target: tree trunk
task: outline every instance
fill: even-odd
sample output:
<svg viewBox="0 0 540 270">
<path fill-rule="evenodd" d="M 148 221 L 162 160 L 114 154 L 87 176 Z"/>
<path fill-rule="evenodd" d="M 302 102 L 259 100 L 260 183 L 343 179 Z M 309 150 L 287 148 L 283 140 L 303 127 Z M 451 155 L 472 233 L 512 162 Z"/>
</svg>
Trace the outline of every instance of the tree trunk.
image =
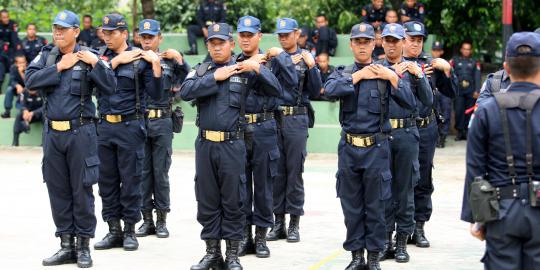
<svg viewBox="0 0 540 270">
<path fill-rule="evenodd" d="M 143 17 L 146 19 L 153 19 L 155 18 L 154 1 L 152 0 L 141 0 Z"/>
</svg>

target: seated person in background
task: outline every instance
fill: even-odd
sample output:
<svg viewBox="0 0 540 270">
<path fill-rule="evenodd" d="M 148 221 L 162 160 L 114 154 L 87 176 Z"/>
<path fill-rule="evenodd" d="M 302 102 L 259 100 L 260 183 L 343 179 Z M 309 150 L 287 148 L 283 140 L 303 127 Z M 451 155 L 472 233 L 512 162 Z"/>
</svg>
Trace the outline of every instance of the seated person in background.
<svg viewBox="0 0 540 270">
<path fill-rule="evenodd" d="M 6 94 L 4 100 L 4 104 L 5 110 L 3 114 L 2 112 L 1 118 L 10 118 L 10 111 L 13 106 L 13 99 L 23 93 L 24 87 L 24 75 L 27 65 L 26 56 L 20 53 L 15 56 L 14 63 L 10 68 L 9 79 L 10 79 L 9 84 L 6 90 Z M 18 98 L 17 100 L 17 107 L 20 106 Z"/>
<path fill-rule="evenodd" d="M 316 55 L 319 55 L 323 53 L 327 53 L 331 56 L 335 56 L 336 49 L 338 44 L 337 35 L 334 29 L 329 27 L 327 18 L 325 14 L 321 14 L 316 17 L 316 28 L 318 35 L 318 39 L 316 43 Z"/>
<path fill-rule="evenodd" d="M 26 37 L 21 41 L 20 52 L 24 54 L 26 58 L 27 62 L 31 62 L 41 51 L 42 47 L 48 44 L 48 40 L 43 37 L 36 35 L 37 29 L 36 25 L 32 23 L 29 23 L 26 28 Z"/>
<path fill-rule="evenodd" d="M 43 116 L 42 112 L 43 108 L 43 101 L 41 96 L 38 91 L 32 90 L 24 90 L 21 101 L 22 108 L 20 112 L 17 116 L 14 122 L 13 135 L 13 141 L 12 146 L 19 146 L 19 139 L 20 133 L 24 132 L 28 133 L 30 130 L 30 123 L 38 122 L 43 120 Z"/>
<path fill-rule="evenodd" d="M 96 29 L 92 25 L 93 20 L 91 15 L 87 14 L 83 16 L 83 29 L 81 29 L 80 33 L 77 39 L 79 45 L 83 46 L 90 47 L 93 41 L 93 40 L 97 39 L 96 33 Z"/>
<path fill-rule="evenodd" d="M 372 25 L 374 29 L 376 29 L 381 26 L 381 24 L 385 21 L 385 17 L 387 9 L 384 4 L 384 0 L 371 0 L 372 3 L 367 5 L 362 8 L 361 13 L 362 19 L 361 17 L 361 22 L 364 22 Z"/>
<path fill-rule="evenodd" d="M 372 58 L 376 61 L 380 59 L 384 59 L 385 58 L 385 54 L 384 49 L 382 46 L 382 39 L 381 35 L 382 31 L 379 29 L 377 29 L 375 33 L 375 47 L 372 54 Z"/>
<path fill-rule="evenodd" d="M 102 30 L 101 26 L 100 26 L 96 28 L 96 34 L 97 38 L 93 40 L 92 39 L 91 48 L 92 48 L 96 50 L 99 50 L 100 47 L 106 46 L 106 44 L 105 44 Z"/>
<path fill-rule="evenodd" d="M 306 27 L 302 27 L 301 29 L 300 27 L 300 36 L 298 39 L 297 43 L 300 48 L 308 51 L 314 55 L 315 57 L 315 46 L 309 39 L 309 34 L 308 36 L 309 30 L 310 29 Z"/>
<path fill-rule="evenodd" d="M 334 72 L 335 67 L 331 65 L 330 64 L 330 56 L 326 53 L 322 53 L 318 55 L 316 59 L 317 63 L 317 67 L 319 68 L 323 85 L 331 74 Z M 336 101 L 336 99 L 329 99 L 328 97 L 324 96 L 324 89 L 321 89 L 321 94 L 319 98 L 317 98 L 317 100 L 330 101 Z"/>
<path fill-rule="evenodd" d="M 415 0 L 406 0 L 401 6 L 400 11 L 401 23 L 404 23 L 410 21 L 417 21 L 423 23 L 424 23 L 425 12 L 423 4 L 418 2 Z"/>
</svg>

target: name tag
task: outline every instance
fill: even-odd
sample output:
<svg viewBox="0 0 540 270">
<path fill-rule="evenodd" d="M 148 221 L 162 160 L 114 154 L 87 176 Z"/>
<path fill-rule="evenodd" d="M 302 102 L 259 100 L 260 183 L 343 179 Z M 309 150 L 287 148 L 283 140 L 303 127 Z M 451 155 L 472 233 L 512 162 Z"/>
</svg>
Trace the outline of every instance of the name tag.
<svg viewBox="0 0 540 270">
<path fill-rule="evenodd" d="M 248 85 L 246 84 L 248 84 L 248 80 L 249 79 L 236 76 L 232 76 L 234 77 L 230 77 L 230 82 L 233 83 L 239 83 Z"/>
</svg>

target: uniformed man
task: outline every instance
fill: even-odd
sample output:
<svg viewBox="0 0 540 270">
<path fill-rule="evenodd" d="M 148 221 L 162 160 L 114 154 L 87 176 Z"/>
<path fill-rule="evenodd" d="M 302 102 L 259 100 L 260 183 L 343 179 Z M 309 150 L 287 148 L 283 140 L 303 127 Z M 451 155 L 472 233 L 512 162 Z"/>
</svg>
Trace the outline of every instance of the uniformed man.
<svg viewBox="0 0 540 270">
<path fill-rule="evenodd" d="M 376 29 L 381 26 L 381 24 L 385 22 L 386 13 L 388 9 L 385 5 L 384 0 L 371 0 L 371 4 L 365 5 L 361 10 L 361 22 L 368 23 L 372 25 Z"/>
<path fill-rule="evenodd" d="M 277 98 L 264 93 L 259 88 L 249 89 L 246 101 L 246 119 L 247 123 L 244 134 L 247 153 L 246 175 L 247 183 L 247 196 L 243 211 L 246 215 L 246 222 L 244 230 L 244 237 L 240 245 L 239 257 L 248 254 L 254 254 L 258 257 L 265 258 L 270 256 L 270 251 L 266 244 L 266 237 L 267 231 L 273 224 L 273 210 L 272 189 L 273 181 L 277 174 L 279 154 L 277 132 L 277 125 L 273 115 L 278 105 Z M 297 75 L 289 55 L 280 48 L 271 48 L 267 54 L 263 54 L 259 47 L 262 36 L 260 20 L 252 16 L 244 16 L 238 20 L 237 30 L 238 34 L 238 40 L 242 53 L 236 56 L 236 62 L 240 63 L 249 59 L 268 62 L 264 65 L 283 81 Z M 281 88 L 278 78 L 270 76 L 268 78 L 274 87 L 279 89 L 281 97 Z M 255 241 L 253 240 L 252 225 L 255 225 Z"/>
<path fill-rule="evenodd" d="M 19 139 L 20 133 L 24 132 L 28 133 L 30 130 L 30 124 L 36 122 L 41 122 L 43 119 L 43 100 L 39 92 L 35 90 L 26 90 L 22 93 L 21 104 L 21 109 L 20 113 L 16 117 L 14 122 L 13 133 L 13 141 L 12 146 L 19 146 Z"/>
<path fill-rule="evenodd" d="M 432 205 L 431 196 L 434 190 L 432 175 L 433 161 L 436 145 L 438 138 L 438 127 L 437 118 L 439 114 L 436 100 L 442 95 L 448 98 L 455 97 L 457 89 L 457 80 L 454 75 L 450 64 L 445 60 L 441 58 L 437 58 L 433 59 L 422 53 L 423 43 L 427 37 L 425 27 L 421 22 L 409 21 L 404 24 L 405 31 L 404 48 L 403 55 L 405 60 L 414 62 L 423 67 L 425 73 L 428 77 L 433 94 L 434 102 L 429 106 L 419 106 L 418 117 L 416 121 L 420 137 L 418 161 L 419 161 L 419 177 L 417 185 L 414 188 L 414 205 L 415 209 L 414 213 L 415 227 L 411 242 L 415 243 L 417 247 L 429 247 L 430 243 L 425 236 L 424 229 L 424 224 L 430 219 L 432 212 Z"/>
<path fill-rule="evenodd" d="M 301 27 L 303 28 L 300 28 L 300 36 L 298 40 L 298 46 L 302 49 L 308 51 L 314 55 L 316 55 L 316 45 L 310 40 L 309 35 L 309 28 L 305 27 Z"/>
<path fill-rule="evenodd" d="M 396 231 L 395 261 L 401 263 L 409 262 L 409 255 L 406 250 L 407 238 L 413 233 L 414 225 L 414 187 L 418 181 L 419 173 L 418 155 L 419 151 L 419 133 L 416 122 L 420 112 L 429 115 L 433 101 L 433 94 L 428 81 L 420 66 L 415 62 L 407 61 L 402 57 L 405 35 L 404 28 L 398 24 L 387 24 L 382 33 L 383 42 L 386 58 L 380 62 L 387 67 L 392 67 L 401 78 L 402 83 L 397 91 L 412 92 L 416 100 L 410 104 L 415 106 L 404 106 L 394 99 L 389 99 L 389 111 L 390 123 L 392 128 L 391 135 L 393 139 L 391 143 L 391 160 L 390 165 L 393 177 L 392 185 L 392 195 L 386 204 L 386 237 L 385 248 L 381 255 L 381 259 L 386 259 L 394 257 L 394 251 L 392 245 L 392 234 Z"/>
<path fill-rule="evenodd" d="M 15 52 L 20 49 L 18 34 L 18 30 L 15 22 L 10 19 L 8 11 L 4 9 L 0 11 L 0 75 L 0 85 L 2 85 L 6 72 L 9 72 L 9 69 L 14 60 Z M 1 94 L 1 88 L 0 91 Z"/>
<path fill-rule="evenodd" d="M 196 159 L 195 193 L 198 204 L 197 219 L 203 227 L 201 237 L 206 243 L 207 253 L 199 263 L 191 267 L 192 270 L 210 269 L 223 269 L 243 270 L 238 257 L 239 244 L 242 239 L 245 220 L 243 209 L 246 198 L 246 147 L 243 140 L 245 127 L 246 97 L 251 89 L 256 89 L 265 95 L 279 96 L 279 85 L 275 84 L 276 79 L 269 69 L 254 60 L 247 60 L 237 63 L 231 55 L 235 45 L 232 35 L 232 27 L 224 23 L 209 25 L 207 42 L 212 61 L 198 65 L 188 76 L 181 87 L 181 96 L 184 101 L 196 100 L 198 115 L 197 120 L 200 131 L 195 145 Z M 220 247 L 221 239 L 226 240 L 226 259 L 224 263 Z"/>
<path fill-rule="evenodd" d="M 333 28 L 329 27 L 329 23 L 326 14 L 319 14 L 315 20 L 315 24 L 317 32 L 316 52 L 316 56 L 321 55 L 319 54 L 325 53 L 329 55 L 334 56 L 338 45 L 338 41 L 336 32 Z"/>
<path fill-rule="evenodd" d="M 493 96 L 494 93 L 500 92 L 504 92 L 511 83 L 510 77 L 507 72 L 503 69 L 496 72 L 488 74 L 486 79 L 482 85 L 479 96 L 476 102 L 478 104 L 483 101 L 488 99 L 488 98 Z"/>
<path fill-rule="evenodd" d="M 189 25 L 187 28 L 188 41 L 190 50 L 186 52 L 186 55 L 198 55 L 197 41 L 197 37 L 203 37 L 206 39 L 208 35 L 208 26 L 217 23 L 224 23 L 226 19 L 226 7 L 221 1 L 217 0 L 203 0 L 197 11 L 196 16 L 196 25 Z"/>
<path fill-rule="evenodd" d="M 154 233 L 160 238 L 167 238 L 169 234 L 166 224 L 167 214 L 170 210 L 170 198 L 169 171 L 171 163 L 173 133 L 172 112 L 172 106 L 175 96 L 179 97 L 179 86 L 185 78 L 190 69 L 180 53 L 172 48 L 161 53 L 161 65 L 163 69 L 162 80 L 163 92 L 160 99 L 147 98 L 146 125 L 148 135 L 145 144 L 145 155 L 141 187 L 143 223 L 137 232 L 136 236 L 146 236 Z M 142 46 L 145 51 L 150 50 L 158 53 L 162 38 L 160 24 L 157 20 L 146 19 L 139 22 L 139 26 Z M 154 224 L 152 212 L 155 208 L 156 212 L 156 224 Z"/>
<path fill-rule="evenodd" d="M 329 78 L 324 87 L 326 96 L 340 99 L 340 114 L 339 118 L 342 129 L 338 150 L 337 195 L 340 199 L 347 231 L 347 237 L 343 245 L 344 249 L 352 252 L 352 260 L 345 270 L 358 270 L 362 269 L 379 270 L 379 252 L 383 250 L 385 239 L 385 225 L 384 200 L 390 199 L 392 175 L 389 166 L 390 162 L 390 148 L 388 139 L 391 128 L 389 121 L 389 102 L 390 96 L 404 106 L 413 107 L 414 97 L 410 91 L 401 91 L 402 81 L 395 72 L 381 65 L 373 64 L 372 55 L 375 45 L 375 34 L 372 25 L 362 23 L 352 27 L 350 46 L 355 58 L 354 64 L 347 66 L 339 66 Z M 367 268 L 363 250 L 367 250 Z"/>
<path fill-rule="evenodd" d="M 455 123 L 455 127 L 458 133 L 455 139 L 457 141 L 462 140 L 466 140 L 468 126 L 471 114 L 465 112 L 474 106 L 475 100 L 479 95 L 481 80 L 481 69 L 480 62 L 472 58 L 472 44 L 466 41 L 462 43 L 460 51 L 460 56 L 453 58 L 450 62 L 455 71 L 459 85 L 459 94 L 454 101 Z"/>
<path fill-rule="evenodd" d="M 416 0 L 407 0 L 402 3 L 399 11 L 400 13 L 400 19 L 401 23 L 405 23 L 410 21 L 414 21 L 424 23 L 425 13 L 424 5 Z"/>
<path fill-rule="evenodd" d="M 300 216 L 304 215 L 304 184 L 302 176 L 307 151 L 306 146 L 308 134 L 308 127 L 312 125 L 314 120 L 309 115 L 311 109 L 310 98 L 319 96 L 322 86 L 320 74 L 313 57 L 309 52 L 298 49 L 297 40 L 300 34 L 296 20 L 288 18 L 277 19 L 277 34 L 282 48 L 289 54 L 296 69 L 297 78 L 283 85 L 283 96 L 280 101 L 280 106 L 277 112 L 278 116 L 279 134 L 278 141 L 281 153 L 278 175 L 274 180 L 273 194 L 275 221 L 274 226 L 267 236 L 268 241 L 273 241 L 286 238 L 288 242 L 300 242 L 299 226 Z M 290 214 L 290 221 L 288 231 L 285 225 L 285 214 Z"/>
<path fill-rule="evenodd" d="M 142 49 L 141 39 L 140 34 L 140 29 L 137 27 L 136 26 L 133 30 L 131 43 L 130 43 L 132 47 L 140 49 Z"/>
<path fill-rule="evenodd" d="M 97 39 L 96 29 L 92 25 L 93 19 L 91 15 L 87 14 L 83 16 L 83 29 L 81 32 L 80 36 L 78 37 L 78 41 L 80 45 L 90 47 L 93 41 L 93 40 Z"/>
<path fill-rule="evenodd" d="M 98 38 L 93 39 L 91 44 L 91 48 L 98 50 L 102 47 L 105 47 L 106 45 L 104 41 L 104 37 L 103 32 L 101 26 L 98 26 L 96 29 L 96 37 Z"/>
<path fill-rule="evenodd" d="M 19 96 L 23 93 L 25 84 L 24 81 L 24 74 L 26 70 L 27 64 L 26 57 L 22 54 L 20 54 L 15 57 L 15 63 L 10 68 L 9 79 L 9 83 L 6 89 L 6 93 L 4 97 L 4 105 L 5 111 L 1 114 L 1 118 L 10 118 L 11 114 L 10 113 L 13 106 L 13 100 L 16 99 L 16 107 L 20 109 L 20 101 Z"/>
<path fill-rule="evenodd" d="M 96 88 L 99 93 L 109 93 L 115 89 L 116 83 L 113 72 L 107 63 L 98 59 L 97 55 L 76 43 L 76 38 L 80 32 L 78 15 L 66 10 L 59 13 L 54 20 L 52 29 L 55 46 L 49 45 L 43 48 L 42 53 L 33 60 L 25 74 L 26 88 L 42 91 L 45 101 L 43 139 L 43 177 L 48 189 L 53 219 L 56 226 L 56 236 L 61 238 L 61 249 L 53 256 L 42 261 L 44 266 L 78 262 L 78 267 L 87 268 L 93 266 L 89 248 L 89 239 L 94 237 L 96 222 L 94 210 L 94 199 L 92 185 L 98 182 L 100 161 L 97 154 L 97 136 L 95 122 L 96 109 L 92 99 L 92 89 Z M 78 240 L 75 246 L 75 236 Z"/>
<path fill-rule="evenodd" d="M 27 62 L 31 62 L 39 53 L 41 51 L 42 47 L 48 44 L 48 40 L 43 37 L 36 35 L 37 29 L 36 25 L 33 23 L 29 23 L 26 28 L 26 32 L 27 34 L 25 38 L 21 42 L 21 49 L 25 56 L 26 56 Z"/>
<path fill-rule="evenodd" d="M 135 233 L 135 225 L 141 218 L 141 196 L 140 189 L 144 157 L 144 143 L 147 135 L 144 114 L 146 107 L 146 99 L 148 95 L 159 101 L 162 95 L 160 58 L 152 51 L 141 51 L 128 45 L 127 23 L 122 15 L 116 13 L 107 15 L 102 20 L 102 27 L 107 48 L 100 51 L 101 58 L 110 62 L 111 67 L 114 71 L 117 83 L 113 93 L 97 93 L 99 107 L 100 119 L 98 126 L 99 139 L 98 144 L 98 151 L 101 162 L 99 168 L 100 172 L 99 187 L 103 207 L 102 216 L 109 226 L 109 233 L 99 242 L 94 245 L 95 249 L 100 250 L 121 247 L 128 251 L 137 250 L 138 244 Z M 122 235 L 121 218 L 125 223 Z"/>
<path fill-rule="evenodd" d="M 467 168 L 461 217 L 465 221 L 471 223 L 470 234 L 481 240 L 486 240 L 486 250 L 482 261 L 486 269 L 537 269 L 540 264 L 539 250 L 540 246 L 540 232 L 537 228 L 540 221 L 539 201 L 540 153 L 538 132 L 540 128 L 539 122 L 540 108 L 538 104 L 540 84 L 540 35 L 530 32 L 513 33 L 506 46 L 506 59 L 504 67 L 512 82 L 505 93 L 494 93 L 495 97 L 490 97 L 479 103 L 470 124 L 467 146 Z M 487 204 L 478 204 L 479 200 Z"/>
<path fill-rule="evenodd" d="M 437 148 L 444 148 L 446 143 L 446 138 L 449 133 L 452 113 L 452 99 L 443 94 L 437 95 L 435 100 L 440 119 L 439 120 L 439 136 L 437 144 Z M 440 58 L 442 59 L 444 52 L 444 47 L 442 41 L 435 40 L 432 45 L 431 55 L 432 59 Z M 456 78 L 454 73 L 454 83 L 457 83 Z M 457 87 L 455 90 L 458 91 Z"/>
</svg>

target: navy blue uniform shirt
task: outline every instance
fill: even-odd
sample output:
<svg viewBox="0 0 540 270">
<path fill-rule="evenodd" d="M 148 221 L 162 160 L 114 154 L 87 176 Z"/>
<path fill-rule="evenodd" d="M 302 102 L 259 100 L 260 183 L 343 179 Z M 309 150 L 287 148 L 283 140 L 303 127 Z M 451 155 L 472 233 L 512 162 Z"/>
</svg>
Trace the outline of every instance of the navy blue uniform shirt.
<svg viewBox="0 0 540 270">
<path fill-rule="evenodd" d="M 490 182 L 495 187 L 511 185 L 512 181 L 509 175 L 506 159 L 505 144 L 499 108 L 494 96 L 480 103 L 471 120 L 467 138 L 466 173 L 461 219 L 472 224 L 473 220 L 468 198 L 470 185 L 475 177 L 482 176 Z M 518 108 L 507 109 L 508 126 L 510 134 L 512 150 L 515 162 L 515 170 L 517 175 L 516 184 L 528 182 L 526 163 L 526 112 Z M 532 112 L 532 124 L 533 166 L 535 174 L 534 179 L 540 179 L 540 123 L 539 119 L 540 113 L 538 102 Z M 527 92 L 540 89 L 540 85 L 523 82 L 516 82 L 509 85 L 508 92 Z"/>
<path fill-rule="evenodd" d="M 226 17 L 226 9 L 222 2 L 216 1 L 211 3 L 207 1 L 200 5 L 198 11 L 197 9 L 196 18 L 197 24 L 201 27 L 207 27 L 212 24 L 217 23 L 225 23 Z"/>
<path fill-rule="evenodd" d="M 42 91 L 46 98 L 46 115 L 48 119 L 60 121 L 63 120 L 71 120 L 80 117 L 80 101 L 81 91 L 80 84 L 81 76 L 83 71 L 76 65 L 69 69 L 58 73 L 56 65 L 46 66 L 47 58 L 53 46 L 48 44 L 43 49 L 40 55 L 34 59 L 25 72 L 25 85 L 27 89 L 38 90 Z M 89 85 L 90 94 L 84 99 L 83 117 L 95 117 L 96 113 L 95 105 L 92 100 L 90 95 L 95 85 L 99 94 L 113 94 L 116 87 L 116 80 L 114 73 L 109 64 L 100 59 L 94 68 L 89 65 L 90 70 L 87 74 L 87 78 Z M 55 63 L 60 62 L 62 54 L 60 52 Z M 74 51 L 78 53 L 80 46 L 76 45 Z"/>
<path fill-rule="evenodd" d="M 238 126 L 240 114 L 240 108 L 241 102 L 246 102 L 241 100 L 242 90 L 245 86 L 246 96 L 249 89 L 256 89 L 269 96 L 277 96 L 280 94 L 279 85 L 276 85 L 276 78 L 269 69 L 261 65 L 259 76 L 254 72 L 242 73 L 231 76 L 228 80 L 222 81 L 216 81 L 214 77 L 214 73 L 216 69 L 221 67 L 236 64 L 235 60 L 232 58 L 228 64 L 217 64 L 212 61 L 207 72 L 201 77 L 197 76 L 195 70 L 191 71 L 181 87 L 181 99 L 188 101 L 195 99 L 198 105 L 199 121 L 199 128 L 206 130 L 223 131 L 234 132 L 240 129 Z"/>
<path fill-rule="evenodd" d="M 190 70 L 190 66 L 188 65 L 184 59 L 182 65 L 175 60 L 167 59 L 161 59 L 162 75 L 162 86 L 163 92 L 160 99 L 155 99 L 150 96 L 147 97 L 147 107 L 150 109 L 155 109 L 159 108 L 164 109 L 169 108 L 170 105 L 175 94 L 173 88 L 181 86 L 180 85 L 186 77 Z"/>
<path fill-rule="evenodd" d="M 298 64 L 295 65 L 296 73 L 296 79 L 297 83 L 293 85 L 288 82 L 281 81 L 283 89 L 283 95 L 280 105 L 287 106 L 308 105 L 310 97 L 314 98 L 320 96 L 320 90 L 322 86 L 322 82 L 320 73 L 317 67 L 315 65 L 313 68 L 309 69 L 302 59 Z M 301 95 L 300 100 L 300 104 L 297 104 L 298 96 L 300 89 L 299 90 L 300 80 L 304 73 L 304 84 Z M 287 53 L 290 55 L 302 54 L 302 50 L 297 47 L 297 51 L 293 53 Z M 292 84 L 293 80 L 290 81 Z"/>
<path fill-rule="evenodd" d="M 41 51 L 44 46 L 48 44 L 48 40 L 40 36 L 36 36 L 36 39 L 32 40 L 28 40 L 26 36 L 21 42 L 21 49 L 25 56 L 28 63 L 29 62 L 30 63 Z"/>
<path fill-rule="evenodd" d="M 456 57 L 451 60 L 450 62 L 454 69 L 456 75 L 458 79 L 458 83 L 460 88 L 459 93 L 461 95 L 467 95 L 471 94 L 480 90 L 481 84 L 481 70 L 480 63 L 474 59 L 470 58 Z"/>
</svg>

